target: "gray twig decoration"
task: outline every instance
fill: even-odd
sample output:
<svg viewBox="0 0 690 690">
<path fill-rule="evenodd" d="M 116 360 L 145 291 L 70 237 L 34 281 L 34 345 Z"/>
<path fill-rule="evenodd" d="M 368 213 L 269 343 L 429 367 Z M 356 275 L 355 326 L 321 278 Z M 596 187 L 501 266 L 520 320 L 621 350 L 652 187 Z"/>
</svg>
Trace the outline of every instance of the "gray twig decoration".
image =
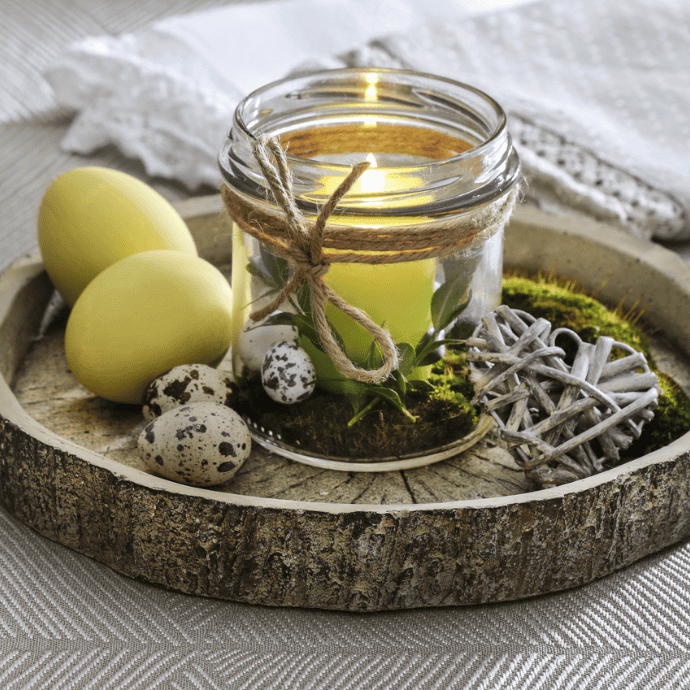
<svg viewBox="0 0 690 690">
<path fill-rule="evenodd" d="M 503 305 L 485 317 L 468 342 L 469 350 L 467 355 L 473 374 L 477 402 L 494 417 L 517 461 L 532 478 L 543 486 L 562 484 L 603 471 L 605 461 L 619 461 L 621 450 L 628 448 L 640 435 L 644 424 L 653 418 L 660 390 L 656 374 L 650 371 L 644 355 L 625 344 L 604 336 L 592 344 L 585 343 L 571 330 L 563 328 L 551 332 L 551 323 Z M 559 337 L 569 337 L 577 343 L 577 352 L 571 366 L 564 362 L 565 352 L 555 344 Z M 610 362 L 610 354 L 615 347 L 628 353 L 625 357 Z"/>
</svg>

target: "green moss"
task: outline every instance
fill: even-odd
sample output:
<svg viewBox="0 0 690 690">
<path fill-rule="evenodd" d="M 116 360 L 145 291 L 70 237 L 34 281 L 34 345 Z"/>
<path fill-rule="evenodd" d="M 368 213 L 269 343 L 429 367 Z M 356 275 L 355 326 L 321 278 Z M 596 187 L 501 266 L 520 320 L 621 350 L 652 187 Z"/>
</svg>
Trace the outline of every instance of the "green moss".
<svg viewBox="0 0 690 690">
<path fill-rule="evenodd" d="M 274 402 L 266 395 L 258 381 L 248 379 L 241 382 L 242 394 L 241 411 L 254 421 L 280 435 L 285 442 L 319 454 L 344 457 L 375 458 L 393 457 L 426 450 L 447 444 L 467 434 L 477 425 L 478 413 L 469 403 L 474 390 L 467 379 L 468 369 L 463 351 L 449 351 L 443 359 L 433 365 L 429 380 L 435 388 L 434 394 L 407 393 L 407 408 L 418 420 L 412 424 L 401 412 L 388 405 L 380 405 L 351 427 L 347 426 L 354 413 L 348 398 L 319 391 L 300 405 L 286 406 Z"/>
<path fill-rule="evenodd" d="M 550 321 L 554 329 L 564 327 L 572 329 L 586 342 L 594 342 L 599 337 L 605 335 L 627 344 L 639 351 L 643 352 L 650 363 L 651 356 L 647 339 L 642 330 L 635 325 L 637 315 L 621 315 L 619 308 L 611 310 L 592 297 L 582 292 L 575 284 L 540 274 L 529 277 L 520 274 L 505 276 L 503 284 L 502 302 L 512 308 L 524 310 L 538 318 L 544 318 Z M 562 344 L 568 355 L 567 343 Z"/>
</svg>

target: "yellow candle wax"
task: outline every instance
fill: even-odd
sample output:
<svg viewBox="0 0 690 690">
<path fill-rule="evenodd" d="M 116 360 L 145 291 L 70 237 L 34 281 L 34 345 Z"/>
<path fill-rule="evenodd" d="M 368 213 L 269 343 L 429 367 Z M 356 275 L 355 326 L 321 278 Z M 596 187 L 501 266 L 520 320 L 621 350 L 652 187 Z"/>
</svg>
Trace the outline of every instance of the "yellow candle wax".
<svg viewBox="0 0 690 690">
<path fill-rule="evenodd" d="M 431 326 L 431 302 L 434 286 L 436 260 L 432 258 L 418 261 L 383 264 L 333 263 L 324 278 L 325 283 L 348 303 L 362 310 L 376 323 L 387 329 L 395 342 L 416 345 Z M 364 366 L 373 338 L 364 328 L 329 302 L 326 307 L 326 314 L 343 341 L 348 355 L 357 365 Z M 395 176 L 377 167 L 375 159 L 370 153 L 367 157 L 371 166 L 354 185 L 353 193 L 377 193 L 393 189 L 396 184 Z M 354 223 L 372 226 L 410 224 L 421 222 L 419 218 L 390 218 L 373 216 L 356 218 L 334 215 L 329 220 L 333 225 Z M 334 389 L 330 382 L 338 379 L 334 375 L 332 363 L 317 355 L 314 358 L 317 377 L 323 388 Z M 340 180 L 325 178 L 323 183 L 326 190 L 335 189 Z M 424 372 L 418 372 L 418 376 L 424 377 Z"/>
<path fill-rule="evenodd" d="M 348 303 L 366 312 L 373 321 L 386 327 L 396 344 L 404 342 L 415 346 L 431 326 L 431 298 L 433 293 L 436 262 L 434 258 L 420 261 L 378 265 L 368 264 L 333 264 L 323 280 Z M 328 302 L 325 313 L 343 341 L 348 355 L 357 365 L 364 366 L 366 357 L 374 339 L 361 325 Z M 300 345 L 307 351 L 315 367 L 317 382 L 322 389 L 339 394 L 348 394 L 352 392 L 346 377 L 339 372 L 328 355 L 318 349 L 306 338 L 300 338 Z M 429 367 L 419 367 L 410 374 L 410 378 L 427 380 Z"/>
<path fill-rule="evenodd" d="M 435 258 L 420 261 L 388 264 L 332 264 L 324 280 L 336 293 L 349 303 L 366 312 L 373 321 L 387 329 L 395 342 L 405 342 L 416 345 L 431 325 L 431 312 L 430 308 L 436 265 Z M 326 308 L 326 313 L 336 330 L 342 337 L 348 352 L 355 362 L 362 365 L 373 339 L 368 332 L 351 318 L 329 303 Z"/>
<path fill-rule="evenodd" d="M 436 263 L 435 258 L 418 261 L 388 264 L 333 264 L 324 279 L 331 288 L 350 304 L 366 312 L 372 320 L 386 328 L 396 343 L 408 343 L 415 346 L 431 326 L 431 300 L 433 292 Z M 350 317 L 328 302 L 325 313 L 343 341 L 348 355 L 357 365 L 364 366 L 367 353 L 373 341 L 373 337 Z M 350 394 L 347 378 L 339 372 L 329 357 L 305 338 L 300 338 L 300 345 L 307 351 L 314 365 L 318 385 L 325 390 L 339 394 Z M 410 374 L 411 379 L 427 379 L 429 367 L 419 367 Z"/>
</svg>

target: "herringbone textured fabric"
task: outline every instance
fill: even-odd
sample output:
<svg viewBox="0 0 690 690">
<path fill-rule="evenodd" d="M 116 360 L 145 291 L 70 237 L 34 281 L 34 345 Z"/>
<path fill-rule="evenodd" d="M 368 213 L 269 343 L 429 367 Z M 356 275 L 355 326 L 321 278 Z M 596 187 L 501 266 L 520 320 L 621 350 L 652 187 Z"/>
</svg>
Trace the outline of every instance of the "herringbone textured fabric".
<svg viewBox="0 0 690 690">
<path fill-rule="evenodd" d="M 688 602 L 690 546 L 683 545 L 648 559 L 606 579 L 574 591 L 518 602 L 475 607 L 395 612 L 364 615 L 319 611 L 261 608 L 176 594 L 119 576 L 103 566 L 44 539 L 2 512 L 0 518 L 0 687 L 12 690 L 29 688 L 66 689 L 240 689 L 303 690 L 333 688 L 340 690 L 433 689 L 465 688 L 492 689 L 572 688 L 578 690 L 629 688 L 673 690 L 690 687 L 690 609 Z"/>
</svg>

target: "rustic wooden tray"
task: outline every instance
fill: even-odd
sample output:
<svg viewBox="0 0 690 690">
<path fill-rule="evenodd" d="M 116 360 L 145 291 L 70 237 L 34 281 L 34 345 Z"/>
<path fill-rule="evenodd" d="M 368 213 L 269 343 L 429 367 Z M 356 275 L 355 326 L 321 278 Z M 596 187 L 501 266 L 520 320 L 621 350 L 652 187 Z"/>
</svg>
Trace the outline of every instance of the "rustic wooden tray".
<svg viewBox="0 0 690 690">
<path fill-rule="evenodd" d="M 68 372 L 62 348 L 65 312 L 45 318 L 53 290 L 36 254 L 17 261 L 0 279 L 0 500 L 8 511 L 43 535 L 105 563 L 120 573 L 187 593 L 258 604 L 366 611 L 502 601 L 566 589 L 610 573 L 690 535 L 689 434 L 663 449 L 598 476 L 553 489 L 532 492 L 510 456 L 493 437 L 473 451 L 424 469 L 378 474 L 351 474 L 313 468 L 271 455 L 257 446 L 237 478 L 218 490 L 189 488 L 146 473 L 136 456 L 135 439 L 144 422 L 138 409 L 103 402 L 83 389 Z M 601 225 L 558 218 L 528 209 L 517 210 L 506 235 L 506 257 L 510 263 L 556 271 L 600 292 L 604 302 L 641 299 L 650 321 L 664 336 L 657 339 L 655 354 L 661 367 L 681 382 L 690 381 L 690 268 L 673 253 Z M 219 200 L 211 196 L 179 205 L 204 256 L 221 266 L 229 261 L 228 230 L 218 218 Z M 679 344 L 677 352 L 665 336 Z"/>
</svg>

